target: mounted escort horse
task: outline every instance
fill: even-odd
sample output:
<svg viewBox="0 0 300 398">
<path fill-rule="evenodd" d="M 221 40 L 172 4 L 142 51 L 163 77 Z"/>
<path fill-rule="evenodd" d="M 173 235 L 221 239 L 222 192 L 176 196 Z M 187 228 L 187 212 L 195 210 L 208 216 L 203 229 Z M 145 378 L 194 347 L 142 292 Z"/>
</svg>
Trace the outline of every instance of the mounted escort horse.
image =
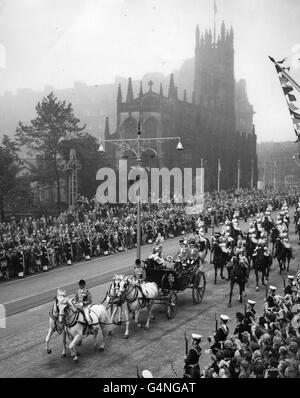
<svg viewBox="0 0 300 398">
<path fill-rule="evenodd" d="M 235 284 L 239 284 L 239 302 L 242 303 L 243 299 L 243 294 L 245 291 L 245 285 L 248 279 L 249 275 L 248 270 L 248 266 L 246 258 L 242 259 L 239 254 L 239 250 L 237 250 L 235 255 L 228 264 L 227 267 L 230 284 L 230 291 L 229 298 L 228 307 L 231 307 L 231 305 L 233 290 Z"/>
<path fill-rule="evenodd" d="M 283 270 L 289 271 L 289 267 L 291 259 L 293 258 L 292 247 L 290 243 L 288 242 L 287 235 L 288 234 L 284 233 L 278 239 L 277 237 L 277 242 L 275 246 L 275 256 L 273 257 L 277 258 L 277 259 L 279 266 L 279 270 L 280 268 L 279 274 L 281 274 Z M 287 268 L 286 265 L 286 261 L 287 263 Z"/>
<path fill-rule="evenodd" d="M 212 250 L 211 248 L 212 256 L 212 262 L 214 266 L 215 275 L 214 284 L 218 283 L 217 282 L 217 270 L 220 269 L 220 275 L 221 279 L 226 279 L 223 275 L 223 270 L 225 265 L 226 265 L 230 258 L 229 250 L 227 247 L 226 242 L 222 243 L 217 243 L 219 242 L 215 239 L 212 244 Z M 222 239 L 221 237 L 218 239 Z"/>
<path fill-rule="evenodd" d="M 276 257 L 274 255 L 275 244 L 276 245 L 278 237 L 279 237 L 280 233 L 277 227 L 273 227 L 271 231 L 270 238 L 272 245 L 272 256 Z"/>
<path fill-rule="evenodd" d="M 253 265 L 253 255 L 256 247 L 257 241 L 256 235 L 252 234 L 253 233 L 248 233 L 246 239 L 246 243 L 245 247 L 246 255 L 248 262 L 249 266 L 248 270 L 250 274 L 251 266 L 251 261 Z"/>
<path fill-rule="evenodd" d="M 154 299 L 158 297 L 158 288 L 156 283 L 152 282 L 141 282 L 137 283 L 135 279 L 129 276 L 122 276 L 118 281 L 116 285 L 118 298 L 124 302 L 123 308 L 125 315 L 125 323 L 126 327 L 124 337 L 126 340 L 129 336 L 129 313 L 135 313 L 135 318 L 134 323 L 139 327 L 143 327 L 139 322 L 139 317 L 140 311 L 144 308 L 148 308 L 148 314 L 145 326 L 145 330 L 149 330 L 149 325 L 152 314 L 152 310 L 154 302 Z"/>
<path fill-rule="evenodd" d="M 100 351 L 104 351 L 105 341 L 110 330 L 111 320 L 106 308 L 101 304 L 93 304 L 88 306 L 89 316 L 92 322 L 88 324 L 83 310 L 78 308 L 75 303 L 74 300 L 63 295 L 58 294 L 57 299 L 58 319 L 59 323 L 63 324 L 67 335 L 70 340 L 72 340 L 69 346 L 70 351 L 74 361 L 78 362 L 78 353 L 76 347 L 78 343 L 80 344 L 83 338 L 91 334 L 94 336 L 94 347 Z M 66 340 L 63 341 L 64 347 L 64 353 L 66 349 Z"/>
<path fill-rule="evenodd" d="M 269 275 L 271 264 L 272 266 L 272 256 L 264 247 L 262 242 L 259 242 L 259 244 L 255 251 L 253 255 L 253 265 L 255 273 L 256 281 L 256 291 L 260 290 L 259 289 L 259 272 L 263 273 L 262 274 L 262 285 L 265 286 L 265 277 L 266 279 L 267 284 L 268 282 Z"/>
</svg>

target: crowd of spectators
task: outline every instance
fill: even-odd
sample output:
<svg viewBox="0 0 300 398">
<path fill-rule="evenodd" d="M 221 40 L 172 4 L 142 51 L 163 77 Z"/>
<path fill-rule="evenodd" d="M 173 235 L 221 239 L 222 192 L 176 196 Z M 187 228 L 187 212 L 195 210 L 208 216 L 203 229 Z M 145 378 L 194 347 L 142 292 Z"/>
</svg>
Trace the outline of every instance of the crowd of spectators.
<svg viewBox="0 0 300 398">
<path fill-rule="evenodd" d="M 220 349 L 212 354 L 210 349 L 212 363 L 201 371 L 201 378 L 300 378 L 300 335 L 299 331 L 300 305 L 300 287 L 299 283 L 300 273 L 294 279 L 290 278 L 290 285 L 284 289 L 283 295 L 275 294 L 267 297 L 260 317 L 251 311 L 252 316 L 248 316 L 249 312 L 244 315 L 240 312 L 236 313 L 236 327 L 232 334 L 228 334 Z M 270 308 L 270 301 L 275 306 Z"/>
<path fill-rule="evenodd" d="M 92 257 L 108 255 L 115 252 L 128 250 L 135 247 L 137 243 L 137 204 L 99 204 L 95 198 L 89 199 L 79 194 L 75 208 L 62 213 L 56 217 L 47 217 L 43 216 L 37 219 L 29 216 L 18 220 L 14 217 L 0 223 L 0 280 L 6 280 L 48 270 L 61 265 L 70 265 L 77 261 L 88 260 Z M 176 199 L 169 203 L 142 204 L 141 215 L 141 244 L 152 243 L 159 234 L 165 239 L 181 235 L 196 229 L 200 221 L 205 224 L 206 232 L 212 224 L 217 226 L 235 215 L 246 220 L 256 214 L 263 211 L 271 204 L 274 210 L 279 209 L 285 200 L 290 207 L 297 203 L 297 194 L 293 191 L 287 192 L 248 190 L 237 191 L 222 191 L 218 193 L 206 193 L 199 208 L 199 204 L 191 203 L 176 203 Z"/>
</svg>

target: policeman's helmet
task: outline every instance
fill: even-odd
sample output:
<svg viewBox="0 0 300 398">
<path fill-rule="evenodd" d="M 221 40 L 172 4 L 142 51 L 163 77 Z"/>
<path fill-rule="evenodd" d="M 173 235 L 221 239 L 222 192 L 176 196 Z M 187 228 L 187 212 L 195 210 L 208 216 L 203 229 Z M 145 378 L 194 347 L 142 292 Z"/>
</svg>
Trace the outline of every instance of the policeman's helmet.
<svg viewBox="0 0 300 398">
<path fill-rule="evenodd" d="M 80 286 L 84 287 L 86 284 L 85 280 L 81 279 L 79 282 L 79 286 L 82 287 Z"/>
<path fill-rule="evenodd" d="M 137 266 L 141 265 L 141 263 L 140 259 L 136 259 L 135 261 L 135 265 L 139 265 Z"/>
</svg>

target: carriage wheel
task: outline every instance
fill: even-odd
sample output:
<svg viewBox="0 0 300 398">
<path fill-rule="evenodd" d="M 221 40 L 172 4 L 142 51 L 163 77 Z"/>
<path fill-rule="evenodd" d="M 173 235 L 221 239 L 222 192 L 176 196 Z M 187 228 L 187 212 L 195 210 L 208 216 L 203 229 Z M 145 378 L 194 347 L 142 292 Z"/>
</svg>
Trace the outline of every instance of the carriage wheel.
<svg viewBox="0 0 300 398">
<path fill-rule="evenodd" d="M 177 295 L 175 292 L 171 292 L 169 296 L 166 311 L 167 318 L 170 319 L 174 318 L 176 311 L 177 299 Z"/>
<path fill-rule="evenodd" d="M 194 277 L 192 291 L 192 298 L 194 303 L 197 304 L 201 303 L 204 295 L 206 284 L 204 273 L 200 271 L 197 271 Z"/>
</svg>

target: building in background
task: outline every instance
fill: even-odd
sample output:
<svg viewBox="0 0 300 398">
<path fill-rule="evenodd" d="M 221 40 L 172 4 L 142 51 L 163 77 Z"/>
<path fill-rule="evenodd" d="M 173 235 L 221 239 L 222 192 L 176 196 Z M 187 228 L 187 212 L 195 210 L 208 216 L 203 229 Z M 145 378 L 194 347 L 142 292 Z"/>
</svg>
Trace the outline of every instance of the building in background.
<svg viewBox="0 0 300 398">
<path fill-rule="evenodd" d="M 246 86 L 244 79 L 236 83 L 234 77 L 234 62 L 233 29 L 226 30 L 224 22 L 221 28 L 221 32 L 216 43 L 212 43 L 212 32 L 207 30 L 203 36 L 197 25 L 194 65 L 194 89 L 189 102 L 187 90 L 183 89 L 183 95 L 179 96 L 174 76 L 171 74 L 167 92 L 164 91 L 162 81 L 159 91 L 153 91 L 153 81 L 148 81 L 149 87 L 145 93 L 142 81 L 138 94 L 134 95 L 131 77 L 128 81 L 127 91 L 125 96 L 119 84 L 117 98 L 116 131 L 111 135 L 107 120 L 105 132 L 105 139 L 118 139 L 136 137 L 138 123 L 140 119 L 143 137 L 161 137 L 180 136 L 185 150 L 178 153 L 170 143 L 159 143 L 156 148 L 158 155 L 156 159 L 149 157 L 147 166 L 154 167 L 153 161 L 156 166 L 169 168 L 178 167 L 182 168 L 186 167 L 199 168 L 203 165 L 205 169 L 205 190 L 210 191 L 217 189 L 218 170 L 218 158 L 221 166 L 220 189 L 236 188 L 238 184 L 238 164 L 240 164 L 240 187 L 247 187 L 256 186 L 257 178 L 256 134 L 253 124 L 253 108 L 247 99 Z M 125 156 L 134 162 L 134 157 L 124 150 L 117 149 L 108 144 L 107 149 L 109 158 L 115 158 L 117 163 L 120 157 Z"/>
<path fill-rule="evenodd" d="M 89 86 L 81 82 L 76 82 L 73 88 L 56 90 L 52 87 L 45 87 L 44 91 L 39 92 L 28 89 L 18 90 L 17 94 L 7 93 L 0 97 L 0 134 L 14 135 L 19 119 L 26 123 L 35 117 L 35 105 L 52 90 L 58 98 L 72 103 L 75 114 L 83 124 L 87 125 L 86 131 L 95 137 L 102 138 L 105 130 L 108 138 L 136 135 L 137 120 L 141 117 L 144 136 L 181 136 L 185 150 L 179 154 L 172 145 L 162 145 L 159 152 L 160 160 L 149 154 L 148 165 L 165 165 L 169 167 L 201 167 L 201 158 L 205 169 L 205 190 L 217 190 L 218 158 L 221 164 L 220 185 L 221 189 L 234 188 L 238 187 L 238 160 L 240 160 L 240 187 L 256 186 L 257 180 L 256 136 L 253 124 L 253 108 L 247 97 L 245 80 L 235 81 L 234 74 L 234 46 L 233 29 L 226 29 L 224 22 L 215 44 L 210 30 L 200 34 L 200 28 L 196 28 L 195 57 L 184 61 L 182 67 L 169 78 L 159 73 L 146 73 L 141 82 L 132 80 L 129 84 L 127 79 L 119 77 L 111 84 Z M 109 126 L 105 123 L 106 117 L 109 117 Z M 117 155 L 111 152 L 111 157 Z M 154 82 L 148 87 L 150 81 Z"/>
<path fill-rule="evenodd" d="M 278 143 L 274 142 L 262 142 L 257 145 L 258 166 L 259 174 L 259 179 L 267 189 L 275 187 L 280 189 L 287 188 L 292 185 L 296 185 L 300 186 L 300 162 L 299 155 L 296 149 L 294 142 L 282 142 Z M 295 156 L 295 161 L 293 158 Z"/>
</svg>

